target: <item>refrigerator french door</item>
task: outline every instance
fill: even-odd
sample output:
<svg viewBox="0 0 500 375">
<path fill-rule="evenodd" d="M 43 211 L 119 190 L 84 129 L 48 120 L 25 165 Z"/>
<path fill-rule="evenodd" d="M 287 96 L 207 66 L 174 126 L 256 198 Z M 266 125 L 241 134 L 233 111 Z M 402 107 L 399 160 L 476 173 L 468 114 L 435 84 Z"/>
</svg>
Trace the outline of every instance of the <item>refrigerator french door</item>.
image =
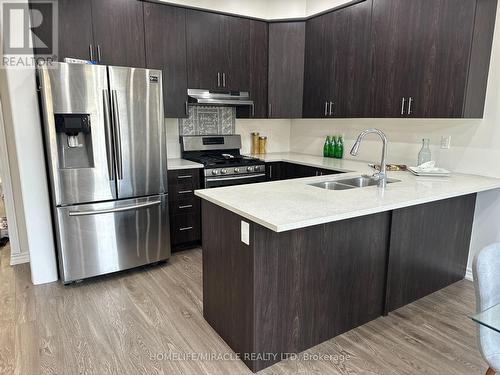
<svg viewBox="0 0 500 375">
<path fill-rule="evenodd" d="M 79 64 L 56 63 L 54 67 L 43 67 L 39 70 L 46 150 L 54 211 L 60 276 L 64 283 L 166 260 L 170 255 L 170 241 L 168 220 L 166 151 L 163 121 L 163 109 L 161 72 L 156 70 Z"/>
</svg>

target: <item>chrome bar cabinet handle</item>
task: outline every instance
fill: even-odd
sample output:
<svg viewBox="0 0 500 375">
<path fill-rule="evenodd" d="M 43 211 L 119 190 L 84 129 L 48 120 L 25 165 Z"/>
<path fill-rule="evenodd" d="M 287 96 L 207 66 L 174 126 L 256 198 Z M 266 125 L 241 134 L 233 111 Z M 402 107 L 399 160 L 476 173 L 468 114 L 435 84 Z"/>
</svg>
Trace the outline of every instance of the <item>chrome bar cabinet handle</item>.
<svg viewBox="0 0 500 375">
<path fill-rule="evenodd" d="M 112 132 L 111 128 L 112 124 L 111 113 L 109 105 L 110 101 L 109 92 L 106 88 L 103 91 L 103 107 L 104 113 L 105 133 L 106 151 L 108 170 L 109 178 L 110 182 L 114 180 L 114 173 L 113 153 Z"/>
<path fill-rule="evenodd" d="M 401 103 L 401 115 L 404 116 L 405 112 L 405 108 L 406 98 L 403 97 Z"/>
<path fill-rule="evenodd" d="M 121 180 L 123 179 L 123 165 L 122 154 L 121 135 L 120 122 L 118 106 L 117 94 L 117 90 L 112 90 L 112 110 L 114 127 L 115 143 L 115 153 L 117 165 L 118 179 Z"/>
<path fill-rule="evenodd" d="M 412 113 L 412 106 L 414 101 L 413 97 L 411 97 L 409 98 L 408 107 L 408 115 L 411 115 Z"/>
<path fill-rule="evenodd" d="M 328 103 L 326 100 L 325 105 L 325 109 L 324 114 L 326 118 L 328 115 Z"/>
<path fill-rule="evenodd" d="M 157 201 L 153 202 L 149 202 L 130 206 L 119 207 L 107 209 L 99 210 L 94 210 L 72 211 L 69 212 L 69 216 L 85 216 L 102 214 L 122 212 L 127 211 L 141 209 L 156 206 L 161 204 L 161 201 Z"/>
</svg>

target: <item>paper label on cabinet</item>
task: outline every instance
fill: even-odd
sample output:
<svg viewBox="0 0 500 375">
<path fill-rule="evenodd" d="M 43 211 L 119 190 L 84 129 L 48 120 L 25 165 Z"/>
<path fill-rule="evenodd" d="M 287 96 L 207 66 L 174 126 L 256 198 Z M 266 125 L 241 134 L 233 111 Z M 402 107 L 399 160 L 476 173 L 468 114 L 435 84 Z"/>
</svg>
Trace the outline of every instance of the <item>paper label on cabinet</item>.
<svg viewBox="0 0 500 375">
<path fill-rule="evenodd" d="M 249 223 L 244 221 L 241 221 L 241 241 L 247 245 L 250 245 L 250 232 L 249 234 L 250 228 Z"/>
</svg>

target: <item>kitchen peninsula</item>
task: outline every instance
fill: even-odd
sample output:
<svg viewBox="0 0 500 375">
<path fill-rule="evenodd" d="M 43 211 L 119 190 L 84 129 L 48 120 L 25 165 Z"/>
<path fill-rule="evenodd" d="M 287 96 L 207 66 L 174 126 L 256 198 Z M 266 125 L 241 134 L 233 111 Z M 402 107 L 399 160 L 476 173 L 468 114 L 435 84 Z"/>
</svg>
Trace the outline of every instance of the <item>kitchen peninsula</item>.
<svg viewBox="0 0 500 375">
<path fill-rule="evenodd" d="M 346 179 L 374 172 L 365 162 L 336 160 L 301 154 L 266 155 L 266 162 L 290 162 L 330 170 L 335 174 L 315 177 L 195 191 L 202 200 L 203 256 L 203 316 L 252 371 L 256 372 L 287 357 L 287 353 L 297 353 L 374 319 L 462 279 L 465 275 L 477 192 L 500 188 L 500 179 L 460 174 L 442 178 L 426 178 L 413 176 L 408 172 L 390 172 L 389 178 L 397 180 L 382 190 L 376 186 L 331 191 L 312 185 L 321 182 Z"/>
</svg>

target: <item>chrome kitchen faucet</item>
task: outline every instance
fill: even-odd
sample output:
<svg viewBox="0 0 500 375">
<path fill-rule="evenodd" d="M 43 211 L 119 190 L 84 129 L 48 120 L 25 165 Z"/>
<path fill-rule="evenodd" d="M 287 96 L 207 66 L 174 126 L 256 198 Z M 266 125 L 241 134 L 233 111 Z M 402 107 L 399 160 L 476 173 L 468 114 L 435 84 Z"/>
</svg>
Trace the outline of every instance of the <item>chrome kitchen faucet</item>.
<svg viewBox="0 0 500 375">
<path fill-rule="evenodd" d="M 375 134 L 379 135 L 382 140 L 383 144 L 382 153 L 381 163 L 379 172 L 374 174 L 372 177 L 378 180 L 378 186 L 385 188 L 387 184 L 386 160 L 387 156 L 387 145 L 388 141 L 386 136 L 381 130 L 373 128 L 364 130 L 360 133 L 356 141 L 351 150 L 350 154 L 353 156 L 357 156 L 361 142 L 366 135 L 371 134 Z"/>
</svg>

